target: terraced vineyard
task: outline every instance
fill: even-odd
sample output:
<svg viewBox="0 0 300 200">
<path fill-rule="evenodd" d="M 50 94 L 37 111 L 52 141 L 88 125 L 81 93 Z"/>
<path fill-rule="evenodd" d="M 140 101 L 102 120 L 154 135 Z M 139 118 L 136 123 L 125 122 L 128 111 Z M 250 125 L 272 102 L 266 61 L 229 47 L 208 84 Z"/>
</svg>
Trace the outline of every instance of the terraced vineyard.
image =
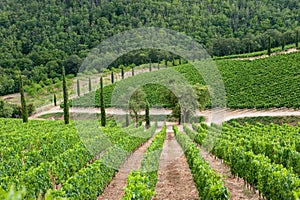
<svg viewBox="0 0 300 200">
<path fill-rule="evenodd" d="M 285 107 L 290 108 L 300 108 L 300 84 L 299 80 L 300 68 L 300 53 L 290 53 L 292 54 L 280 55 L 251 61 L 247 60 L 221 60 L 216 62 L 221 74 L 225 86 L 227 101 L 227 107 L 235 109 L 244 108 L 258 108 L 263 109 L 276 107 L 277 108 Z M 168 89 L 160 85 L 151 84 L 144 86 L 148 101 L 152 105 L 157 105 L 169 107 L 168 98 L 161 94 L 168 94 Z M 188 82 L 192 84 L 199 83 L 205 85 L 205 83 L 198 71 L 189 64 L 178 66 L 173 68 L 184 76 Z M 98 91 L 87 94 L 79 99 L 73 99 L 73 106 L 94 106 L 99 107 L 99 89 Z M 140 80 L 146 80 L 150 76 L 159 78 L 163 73 L 167 74 L 173 69 L 162 69 L 159 71 L 155 71 L 138 75 Z M 117 83 L 105 87 L 105 104 L 107 107 L 111 106 L 111 96 Z M 134 83 L 137 77 L 129 77 L 128 79 L 121 82 L 125 84 Z"/>
</svg>

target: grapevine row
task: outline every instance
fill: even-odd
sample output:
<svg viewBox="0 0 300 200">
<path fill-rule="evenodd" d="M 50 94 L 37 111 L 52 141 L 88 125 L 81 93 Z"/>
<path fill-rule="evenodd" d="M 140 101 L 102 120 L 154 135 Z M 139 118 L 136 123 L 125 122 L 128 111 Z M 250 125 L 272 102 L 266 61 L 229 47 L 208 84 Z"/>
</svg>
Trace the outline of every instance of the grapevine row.
<svg viewBox="0 0 300 200">
<path fill-rule="evenodd" d="M 184 151 L 194 179 L 194 181 L 199 192 L 200 199 L 226 199 L 226 200 L 230 198 L 230 194 L 227 189 L 224 182 L 221 178 L 215 171 L 210 168 L 209 164 L 205 162 L 201 155 L 199 148 L 195 144 L 189 137 L 189 136 L 183 133 L 178 131 L 178 129 L 175 125 L 173 128 L 175 133 L 176 138 L 179 143 Z"/>
<path fill-rule="evenodd" d="M 108 148 L 106 152 L 102 155 L 100 159 L 88 165 L 80 170 L 65 182 L 61 189 L 57 190 L 52 190 L 51 193 L 53 196 L 60 197 L 66 197 L 76 199 L 94 199 L 98 196 L 103 193 L 104 189 L 109 183 L 112 179 L 116 172 L 124 161 L 127 156 L 141 144 L 149 139 L 156 129 L 156 125 L 149 129 L 145 132 L 141 133 L 141 137 L 133 137 L 129 135 L 123 138 L 118 144 Z"/>
<path fill-rule="evenodd" d="M 256 155 L 251 151 L 246 151 L 245 147 L 235 145 L 235 142 L 224 139 L 219 138 L 212 151 L 213 154 L 222 159 L 230 166 L 232 174 L 242 178 L 250 184 L 255 188 L 259 190 L 262 195 L 268 199 L 280 200 L 283 199 L 292 200 L 297 199 L 297 197 L 300 193 L 300 180 L 292 171 L 285 168 L 281 165 L 276 164 L 272 163 L 270 159 L 260 154 Z"/>
<path fill-rule="evenodd" d="M 131 171 L 128 177 L 127 185 L 125 189 L 125 193 L 122 199 L 125 200 L 138 199 L 151 200 L 151 197 L 154 195 L 156 182 L 157 182 L 157 176 L 159 164 L 159 159 L 161 154 L 162 148 L 166 135 L 166 126 L 164 126 L 160 132 L 156 135 L 151 144 L 147 149 L 141 164 L 141 169 Z"/>
</svg>

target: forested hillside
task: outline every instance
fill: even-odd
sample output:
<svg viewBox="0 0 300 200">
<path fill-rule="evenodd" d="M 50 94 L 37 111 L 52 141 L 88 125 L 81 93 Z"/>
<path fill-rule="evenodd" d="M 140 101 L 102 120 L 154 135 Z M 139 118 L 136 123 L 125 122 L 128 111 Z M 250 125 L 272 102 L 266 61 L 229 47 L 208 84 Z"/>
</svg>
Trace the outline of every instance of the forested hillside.
<svg viewBox="0 0 300 200">
<path fill-rule="evenodd" d="M 126 0 L 17 0 L 0 0 L 0 95 L 17 92 L 18 88 L 17 78 L 20 69 L 28 79 L 25 84 L 38 83 L 42 86 L 55 82 L 60 77 L 61 65 L 65 65 L 67 74 L 76 74 L 82 60 L 91 48 L 96 47 L 100 42 L 113 35 L 134 28 L 154 26 L 159 27 L 165 27 L 176 31 L 183 32 L 194 38 L 208 50 L 210 54 L 218 56 L 248 52 L 266 49 L 268 44 L 268 37 L 272 36 L 272 46 L 279 46 L 283 42 L 289 44 L 295 41 L 296 31 L 299 26 L 300 16 L 299 12 L 300 4 L 299 0 L 248 0 L 188 0 L 142 0 L 136 1 Z"/>
</svg>

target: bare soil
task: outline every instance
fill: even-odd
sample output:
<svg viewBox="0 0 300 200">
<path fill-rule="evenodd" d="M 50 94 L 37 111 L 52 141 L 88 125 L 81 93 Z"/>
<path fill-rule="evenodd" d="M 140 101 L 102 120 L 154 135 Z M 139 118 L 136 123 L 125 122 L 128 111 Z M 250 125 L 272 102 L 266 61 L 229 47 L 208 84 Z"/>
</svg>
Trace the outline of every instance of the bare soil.
<svg viewBox="0 0 300 200">
<path fill-rule="evenodd" d="M 244 183 L 244 180 L 233 177 L 230 172 L 230 168 L 224 163 L 219 159 L 215 159 L 214 156 L 208 153 L 203 149 L 201 150 L 203 158 L 209 163 L 211 168 L 213 169 L 222 176 L 230 193 L 230 199 L 233 200 L 246 200 L 244 199 L 251 200 L 260 200 L 259 195 L 257 191 L 255 192 L 247 188 Z"/>
<path fill-rule="evenodd" d="M 197 190 L 194 184 L 192 175 L 190 171 L 189 167 L 183 152 L 180 146 L 176 140 L 170 126 L 167 131 L 167 135 L 166 139 L 164 143 L 162 154 L 160 158 L 160 164 L 158 174 L 158 181 L 156 185 L 156 193 L 152 200 L 194 200 L 199 199 Z"/>
</svg>

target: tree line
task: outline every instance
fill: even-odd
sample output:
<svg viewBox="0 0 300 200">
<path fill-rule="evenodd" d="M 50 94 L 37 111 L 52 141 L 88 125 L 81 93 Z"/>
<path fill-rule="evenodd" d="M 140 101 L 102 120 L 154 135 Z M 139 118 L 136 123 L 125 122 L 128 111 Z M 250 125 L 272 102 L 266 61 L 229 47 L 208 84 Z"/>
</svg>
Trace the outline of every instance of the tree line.
<svg viewBox="0 0 300 200">
<path fill-rule="evenodd" d="M 205 0 L 201 1 L 195 0 L 184 1 L 176 0 L 142 0 L 138 1 L 126 0 L 93 0 L 89 1 L 79 0 L 44 0 L 20 1 L 0 0 L 0 95 L 18 92 L 20 84 L 17 71 L 21 70 L 24 77 L 24 84 L 34 86 L 34 82 L 41 86 L 48 85 L 62 78 L 60 71 L 62 66 L 65 66 L 66 74 L 76 74 L 83 58 L 87 55 L 90 49 L 97 46 L 100 42 L 111 36 L 126 30 L 143 27 L 165 27 L 179 32 L 183 32 L 192 37 L 204 46 L 211 55 L 218 56 L 263 50 L 268 48 L 268 37 L 271 36 L 273 46 L 279 46 L 283 43 L 288 44 L 295 42 L 296 31 L 299 27 L 299 16 L 300 2 L 296 0 L 283 1 L 279 0 L 270 1 L 264 0 L 259 1 L 253 0 Z M 116 61 L 115 66 L 126 63 L 146 63 L 164 59 L 172 60 L 173 55 L 162 52 L 145 51 L 141 53 L 136 51 Z"/>
</svg>

